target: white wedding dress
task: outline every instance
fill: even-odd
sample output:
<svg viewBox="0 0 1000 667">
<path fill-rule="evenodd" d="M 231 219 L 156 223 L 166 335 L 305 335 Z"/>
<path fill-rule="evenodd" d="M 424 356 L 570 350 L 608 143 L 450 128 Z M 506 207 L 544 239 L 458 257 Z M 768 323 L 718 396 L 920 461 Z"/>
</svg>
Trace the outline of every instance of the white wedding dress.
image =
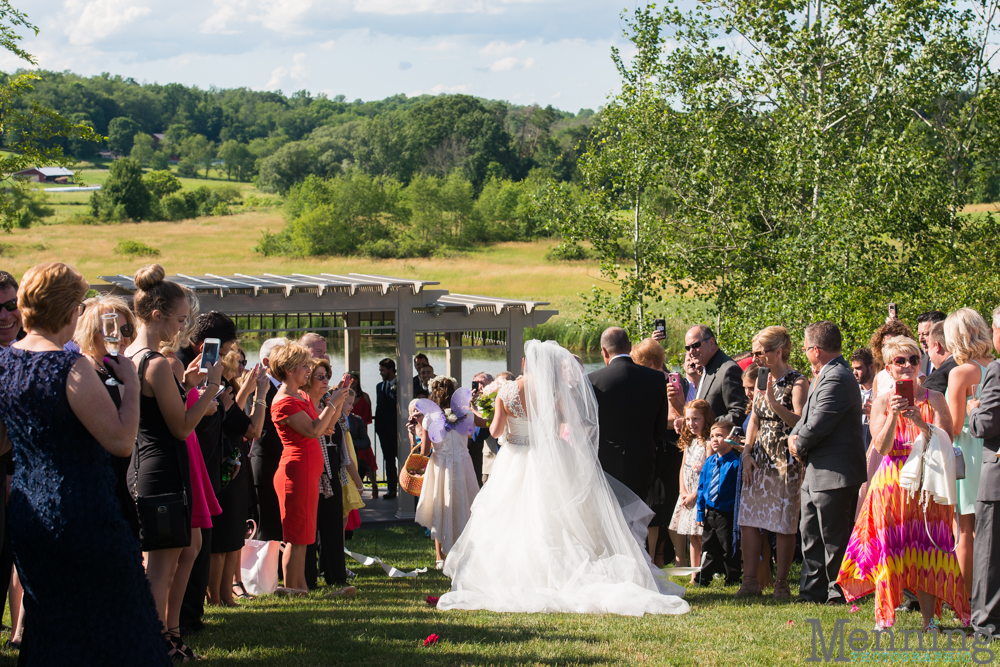
<svg viewBox="0 0 1000 667">
<path fill-rule="evenodd" d="M 452 589 L 438 600 L 438 609 L 484 609 L 502 612 L 545 612 L 608 613 L 637 616 L 645 614 L 680 614 L 689 611 L 682 587 L 668 581 L 640 545 L 653 512 L 621 483 L 614 482 L 614 491 L 597 459 L 598 430 L 596 397 L 581 367 L 569 352 L 554 343 L 527 342 L 524 387 L 527 406 L 521 405 L 516 382 L 503 386 L 499 396 L 509 412 L 504 441 L 495 460 L 491 475 L 473 504 L 471 518 L 449 554 L 443 572 L 452 579 Z"/>
</svg>

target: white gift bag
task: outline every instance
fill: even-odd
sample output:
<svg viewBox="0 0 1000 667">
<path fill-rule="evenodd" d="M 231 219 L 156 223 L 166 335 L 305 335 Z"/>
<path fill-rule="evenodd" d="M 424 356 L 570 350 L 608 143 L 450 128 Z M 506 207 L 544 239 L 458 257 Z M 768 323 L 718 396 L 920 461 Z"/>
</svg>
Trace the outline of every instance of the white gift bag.
<svg viewBox="0 0 1000 667">
<path fill-rule="evenodd" d="M 277 587 L 279 562 L 281 557 L 281 543 L 277 541 L 264 541 L 247 539 L 241 551 L 241 568 L 242 580 L 248 593 L 252 595 L 272 594 Z"/>
</svg>

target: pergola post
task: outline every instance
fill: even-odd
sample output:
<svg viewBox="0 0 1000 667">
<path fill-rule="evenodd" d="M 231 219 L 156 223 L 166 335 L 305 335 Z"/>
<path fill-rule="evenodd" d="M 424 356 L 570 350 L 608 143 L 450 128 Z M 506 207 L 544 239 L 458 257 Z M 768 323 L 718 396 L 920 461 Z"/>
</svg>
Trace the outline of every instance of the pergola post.
<svg viewBox="0 0 1000 667">
<path fill-rule="evenodd" d="M 413 387 L 412 383 L 413 371 L 412 361 L 415 353 L 415 340 L 412 326 L 414 302 L 416 294 L 408 288 L 397 289 L 398 301 L 396 312 L 396 330 L 398 355 L 397 376 L 397 421 L 398 445 L 397 468 L 402 471 L 410 451 L 409 438 L 407 427 L 409 404 L 413 397 Z M 415 518 L 416 498 L 401 490 L 398 497 L 397 519 L 411 519 Z"/>
<path fill-rule="evenodd" d="M 449 349 L 446 350 L 446 362 L 445 375 L 454 378 L 458 387 L 462 386 L 462 332 L 449 332 L 446 337 L 446 345 Z"/>
<path fill-rule="evenodd" d="M 524 316 L 519 312 L 512 310 L 508 313 L 510 319 L 508 333 L 508 370 L 516 376 L 520 375 L 522 371 L 522 367 L 524 350 Z"/>
<path fill-rule="evenodd" d="M 346 371 L 360 371 L 360 330 L 350 328 L 360 326 L 360 313 L 356 312 L 348 312 L 345 319 L 348 329 L 343 332 L 344 336 L 344 362 Z"/>
</svg>

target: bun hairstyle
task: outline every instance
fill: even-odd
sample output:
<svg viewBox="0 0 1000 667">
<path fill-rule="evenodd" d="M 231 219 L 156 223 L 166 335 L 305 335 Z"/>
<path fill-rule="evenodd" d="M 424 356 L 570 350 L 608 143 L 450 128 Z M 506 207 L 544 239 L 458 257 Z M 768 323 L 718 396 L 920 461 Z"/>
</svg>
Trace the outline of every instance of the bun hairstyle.
<svg viewBox="0 0 1000 667">
<path fill-rule="evenodd" d="M 430 391 L 430 400 L 436 403 L 443 409 L 451 408 L 451 399 L 457 388 L 456 382 L 453 378 L 446 376 L 438 376 L 433 379 L 429 385 Z"/>
<path fill-rule="evenodd" d="M 185 298 L 185 293 L 179 284 L 165 280 L 166 272 L 160 264 L 151 264 L 137 271 L 133 278 L 137 289 L 133 301 L 133 309 L 138 319 L 143 322 L 150 322 L 154 311 L 159 311 L 165 315 L 171 313 L 178 301 Z"/>
</svg>

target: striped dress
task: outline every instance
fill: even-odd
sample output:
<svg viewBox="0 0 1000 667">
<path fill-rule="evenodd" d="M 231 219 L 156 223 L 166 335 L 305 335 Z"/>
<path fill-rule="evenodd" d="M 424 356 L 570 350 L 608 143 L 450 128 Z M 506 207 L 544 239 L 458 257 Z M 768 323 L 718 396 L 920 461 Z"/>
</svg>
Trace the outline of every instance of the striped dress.
<svg viewBox="0 0 1000 667">
<path fill-rule="evenodd" d="M 837 580 L 849 601 L 874 593 L 876 602 L 875 620 L 884 627 L 893 626 L 895 619 L 895 610 L 902 600 L 902 589 L 931 593 L 937 597 L 935 615 L 940 618 L 943 602 L 947 602 L 966 627 L 970 619 L 970 601 L 965 592 L 963 579 L 954 553 L 953 520 L 954 507 L 938 505 L 931 498 L 925 511 L 918 496 L 911 498 L 899 485 L 900 472 L 920 431 L 901 414 L 897 419 L 894 442 L 872 479 L 846 551 Z M 925 397 L 918 405 L 925 423 L 933 423 L 934 411 Z"/>
</svg>

